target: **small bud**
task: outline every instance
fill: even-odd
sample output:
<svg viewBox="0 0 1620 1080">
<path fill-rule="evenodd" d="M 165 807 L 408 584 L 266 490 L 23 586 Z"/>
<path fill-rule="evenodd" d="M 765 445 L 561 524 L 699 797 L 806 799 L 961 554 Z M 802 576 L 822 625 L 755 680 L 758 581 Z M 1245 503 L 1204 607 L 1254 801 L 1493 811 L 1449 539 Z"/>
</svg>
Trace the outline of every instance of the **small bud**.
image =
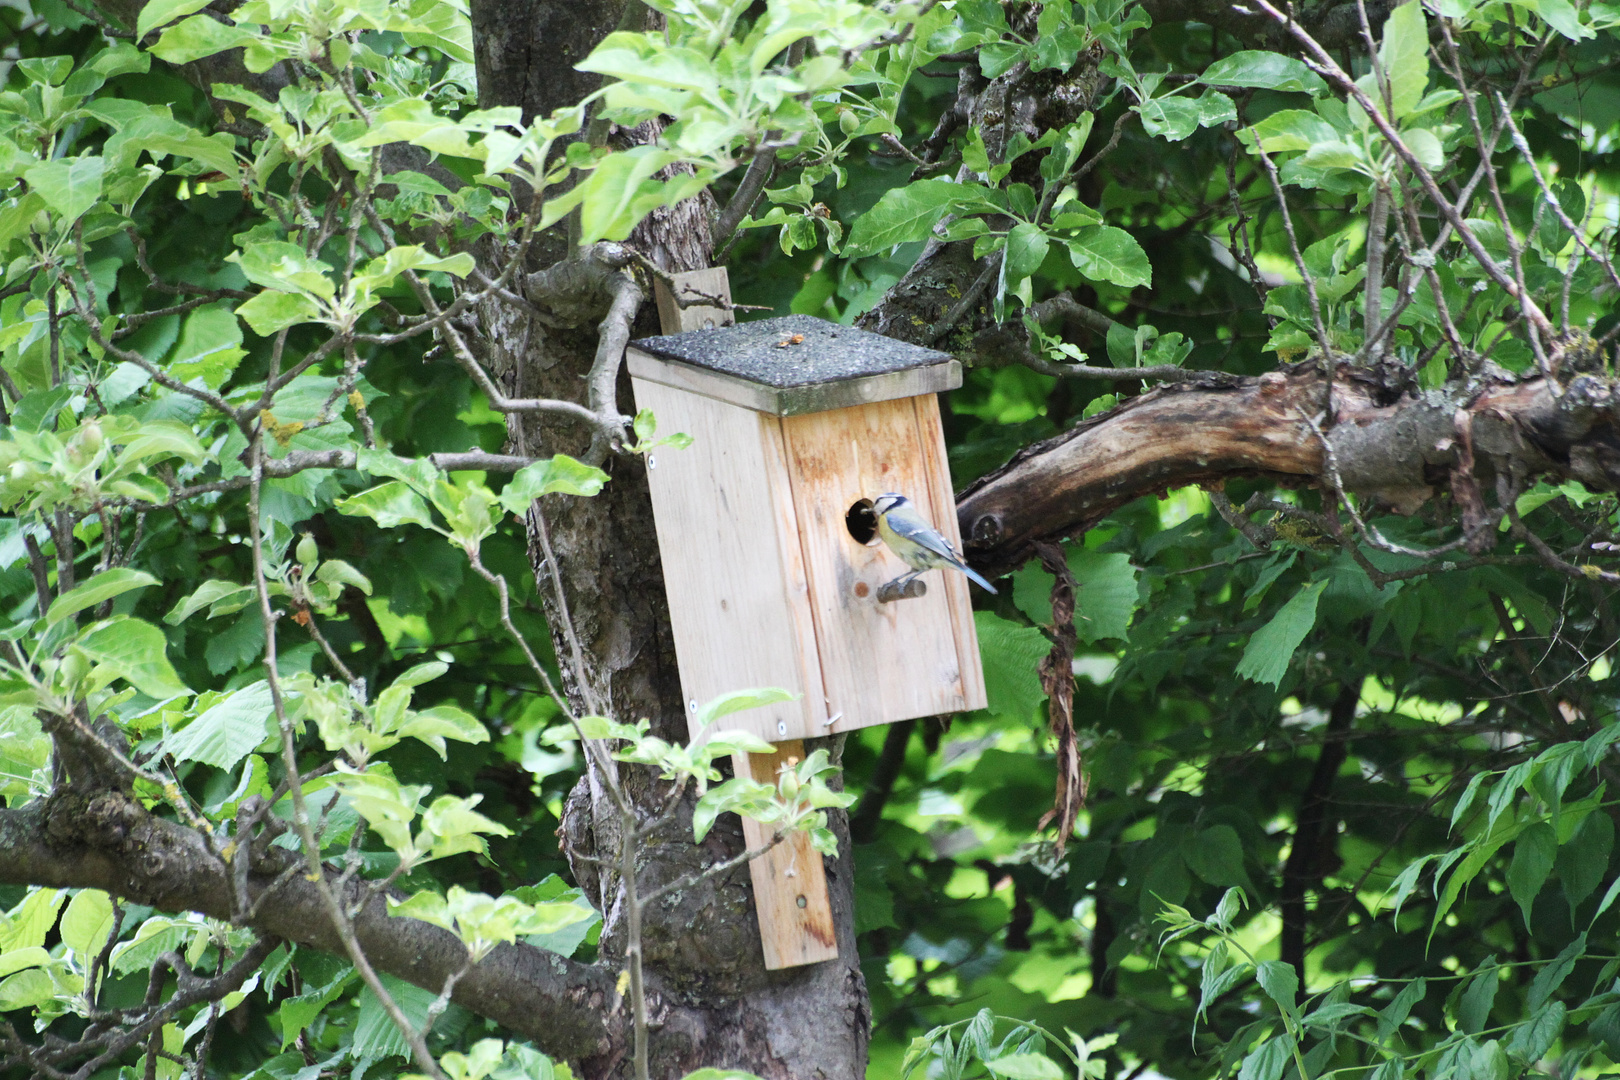
<svg viewBox="0 0 1620 1080">
<path fill-rule="evenodd" d="M 76 686 L 89 672 L 90 665 L 83 655 L 76 652 L 70 652 L 63 658 L 59 668 L 59 672 L 64 686 L 70 688 Z"/>
<path fill-rule="evenodd" d="M 296 559 L 306 567 L 314 564 L 318 557 L 316 543 L 310 533 L 304 533 L 296 548 Z"/>
</svg>

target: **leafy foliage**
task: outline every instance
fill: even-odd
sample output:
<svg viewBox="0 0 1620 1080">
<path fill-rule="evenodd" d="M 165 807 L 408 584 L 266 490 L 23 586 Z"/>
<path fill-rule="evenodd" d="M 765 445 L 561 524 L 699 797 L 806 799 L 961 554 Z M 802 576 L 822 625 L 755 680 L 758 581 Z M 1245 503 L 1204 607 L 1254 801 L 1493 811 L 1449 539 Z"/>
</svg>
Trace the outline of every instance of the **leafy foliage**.
<svg viewBox="0 0 1620 1080">
<path fill-rule="evenodd" d="M 221 16 L 195 0 L 154 0 L 139 10 L 135 45 L 52 0 L 0 11 L 11 51 L 0 96 L 0 600 L 0 792 L 14 809 L 110 772 L 139 806 L 198 831 L 223 862 L 257 841 L 405 891 L 390 909 L 454 933 L 474 961 L 517 941 L 590 960 L 601 926 L 554 840 L 566 795 L 590 754 L 695 791 L 694 840 L 735 811 L 834 849 L 830 815 L 857 802 L 856 921 L 875 1022 L 872 1075 L 1301 1079 L 1349 1071 L 1378 1080 L 1596 1072 L 1620 1060 L 1620 893 L 1610 801 L 1617 708 L 1614 496 L 1566 478 L 1505 489 L 1490 546 L 1459 555 L 1454 506 L 1433 498 L 1413 517 L 1360 499 L 1366 526 L 1342 540 L 1332 491 L 1280 491 L 1252 477 L 1126 506 L 1062 547 L 1077 594 L 1074 717 L 1092 789 L 1066 852 L 1041 833 L 1055 773 L 1038 667 L 1056 636 L 1052 573 L 1031 563 L 976 621 L 991 694 L 984 713 L 850 739 L 845 793 L 823 748 L 766 783 L 724 777 L 719 758 L 765 749 L 723 719 L 783 695 L 740 688 L 701 707 L 705 737 L 677 746 L 636 718 L 578 715 L 545 691 L 562 679 L 517 518 L 540 496 L 592 499 L 615 471 L 556 452 L 505 473 L 499 395 L 457 323 L 514 290 L 536 236 L 623 242 L 649 214 L 711 189 L 724 197 L 755 158 L 775 166 L 731 256 L 739 297 L 851 323 L 874 308 L 929 243 L 962 245 L 985 284 L 955 317 L 1027 334 L 1035 364 L 978 363 L 948 401 L 948 447 L 958 483 L 1139 393 L 1133 382 L 1065 379 L 1089 360 L 1254 375 L 1311 355 L 1389 360 L 1424 388 L 1548 367 L 1537 315 L 1611 383 L 1616 124 L 1615 4 L 1408 0 L 1349 46 L 1350 71 L 1296 39 L 1248 40 L 1223 22 L 1154 24 L 1147 6 L 1112 0 L 909 4 L 656 0 L 659 28 L 615 31 L 579 67 L 604 78 L 599 93 L 542 117 L 479 107 L 467 10 L 448 0 L 253 0 Z M 106 1057 L 106 1070 L 249 1077 L 435 1068 L 456 1079 L 572 1076 L 541 1049 L 495 1037 L 442 994 L 367 975 L 347 957 L 261 943 L 246 925 L 41 885 L 0 889 L 0 1048 L 15 1063 L 120 1011 L 147 1026 Z M 948 89 L 1030 76 L 1050 107 L 1024 124 L 947 123 Z M 574 408 L 630 453 L 685 446 L 701 432 L 657 436 L 656 417 L 601 415 L 595 401 Z M 244 81 L 196 90 L 173 70 L 231 52 Z M 1108 326 L 1058 327 L 1041 304 L 1065 295 Z M 1426 185 L 1483 192 L 1442 223 Z M 246 958 L 249 966 L 193 1002 L 181 990 Z M 656 122 L 653 140 L 624 146 L 596 130 Z M 928 340 L 970 345 L 940 309 Z M 398 146 L 430 166 L 384 173 Z M 441 454 L 474 453 L 477 468 L 445 470 Z M 474 254 L 516 252 L 492 275 Z"/>
</svg>

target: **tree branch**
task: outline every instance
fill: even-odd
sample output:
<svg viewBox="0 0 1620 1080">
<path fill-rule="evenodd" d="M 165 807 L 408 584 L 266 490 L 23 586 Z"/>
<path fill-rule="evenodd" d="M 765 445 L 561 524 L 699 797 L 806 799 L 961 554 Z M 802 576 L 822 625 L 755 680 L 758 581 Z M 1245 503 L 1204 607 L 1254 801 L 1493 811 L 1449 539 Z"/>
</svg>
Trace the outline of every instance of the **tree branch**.
<svg viewBox="0 0 1620 1080">
<path fill-rule="evenodd" d="M 109 791 L 89 795 L 68 788 L 20 809 L 0 810 L 0 882 L 99 889 L 168 911 L 196 911 L 225 921 L 232 917 L 232 872 L 192 829 L 152 816 L 133 798 Z M 456 985 L 453 1000 L 534 1040 L 549 1052 L 574 1059 L 605 1053 L 623 1034 L 614 974 L 530 946 L 501 946 L 468 971 Z M 346 906 L 357 911 L 353 930 L 377 969 L 436 992 L 466 963 L 467 950 L 454 934 L 421 921 L 387 915 L 385 900 L 358 880 L 344 885 Z M 281 875 L 295 853 L 272 847 L 247 876 L 255 912 L 250 925 L 263 933 L 340 954 L 343 950 L 313 882 L 301 874 Z M 260 902 L 273 885 L 271 902 Z"/>
<path fill-rule="evenodd" d="M 1033 556 L 1035 543 L 1080 533 L 1136 497 L 1176 487 L 1248 476 L 1295 484 L 1328 485 L 1323 443 L 1301 416 L 1314 415 L 1324 397 L 1324 379 L 1319 370 L 1301 367 L 1221 386 L 1212 381 L 1160 388 L 1027 449 L 965 490 L 957 505 L 967 554 L 980 571 L 1000 574 Z M 1544 378 L 1483 387 L 1455 384 L 1422 397 L 1394 392 L 1373 373 L 1341 367 L 1334 383 L 1334 457 L 1342 488 L 1365 497 L 1379 497 L 1409 512 L 1443 486 L 1460 456 L 1455 419 L 1459 410 L 1471 414 L 1472 448 L 1485 472 L 1499 458 L 1526 474 L 1576 478 L 1593 490 L 1620 490 L 1620 393 L 1612 381 L 1584 374 L 1562 389 Z"/>
</svg>

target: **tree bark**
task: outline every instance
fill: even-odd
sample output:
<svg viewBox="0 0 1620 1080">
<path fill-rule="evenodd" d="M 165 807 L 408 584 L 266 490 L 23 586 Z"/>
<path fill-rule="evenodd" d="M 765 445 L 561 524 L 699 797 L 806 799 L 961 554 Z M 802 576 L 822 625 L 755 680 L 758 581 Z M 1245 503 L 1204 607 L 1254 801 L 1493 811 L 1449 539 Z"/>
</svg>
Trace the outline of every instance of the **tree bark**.
<svg viewBox="0 0 1620 1080">
<path fill-rule="evenodd" d="M 1122 505 L 1143 495 L 1194 484 L 1218 485 L 1232 478 L 1261 477 L 1292 486 L 1332 486 L 1323 436 L 1312 424 L 1324 402 L 1324 376 L 1312 365 L 1249 379 L 1185 384 L 1154 390 L 1017 454 L 1010 462 L 969 486 L 958 499 L 958 517 L 968 557 L 982 572 L 1003 573 L 1027 561 L 1039 541 L 1079 535 Z M 1517 477 L 1541 475 L 1577 479 L 1593 490 L 1620 489 L 1620 396 L 1612 380 L 1583 374 L 1564 384 L 1538 377 L 1521 382 L 1459 384 L 1424 393 L 1392 384 L 1393 377 L 1340 367 L 1334 380 L 1334 423 L 1324 430 L 1343 488 L 1407 512 L 1446 489 L 1465 454 L 1458 424 L 1466 420 L 1478 476 L 1489 479 L 1498 469 Z"/>
<path fill-rule="evenodd" d="M 839 820 L 840 855 L 826 864 L 840 952 L 838 960 L 775 972 L 765 970 L 747 868 L 660 897 L 643 915 L 643 950 L 653 1023 L 650 1057 L 653 1077 L 675 1077 L 700 1066 L 745 1069 L 767 1078 L 857 1079 L 864 1076 L 870 1016 L 854 938 L 852 876 L 847 829 Z M 685 742 L 687 730 L 644 465 L 638 457 L 618 456 L 605 465 L 613 480 L 594 499 L 548 497 L 529 518 L 531 556 L 558 657 L 570 658 L 569 622 L 581 648 L 584 670 L 567 673 L 569 695 L 582 709 L 589 700 L 619 720 L 651 719 L 654 735 Z M 571 72 L 571 66 L 619 21 L 622 0 L 577 3 L 531 0 L 527 3 L 473 3 L 482 105 L 520 105 L 529 116 L 578 100 L 593 90 L 595 77 Z M 505 308 L 484 310 L 492 372 L 513 394 L 577 398 L 596 351 L 596 328 L 561 329 L 542 325 Z M 742 851 L 741 827 L 734 817 L 694 845 L 688 803 L 641 851 L 640 888 L 651 889 Z M 682 271 L 708 265 L 712 200 L 694 199 L 648 218 L 628 242 L 667 270 Z M 618 813 L 603 795 L 599 778 L 585 777 L 568 800 L 564 824 L 566 844 L 575 853 L 610 859 L 618 852 Z M 625 949 L 626 911 L 618 876 L 576 859 L 576 875 L 605 915 L 601 944 L 605 969 L 616 973 Z M 523 454 L 583 453 L 588 441 L 577 426 L 541 415 L 509 424 L 513 448 Z M 621 1029 L 608 1050 L 581 1063 L 584 1076 L 628 1076 L 628 1033 Z M 664 786 L 639 767 L 625 766 L 626 783 L 645 815 L 663 803 Z M 650 303 L 634 324 L 635 337 L 660 332 Z M 635 412 L 628 376 L 621 372 L 617 392 L 621 412 Z M 611 138 L 639 142 L 645 132 L 614 132 Z M 553 571 L 561 582 L 566 615 L 553 587 Z M 545 558 L 548 539 L 556 566 Z"/>
</svg>

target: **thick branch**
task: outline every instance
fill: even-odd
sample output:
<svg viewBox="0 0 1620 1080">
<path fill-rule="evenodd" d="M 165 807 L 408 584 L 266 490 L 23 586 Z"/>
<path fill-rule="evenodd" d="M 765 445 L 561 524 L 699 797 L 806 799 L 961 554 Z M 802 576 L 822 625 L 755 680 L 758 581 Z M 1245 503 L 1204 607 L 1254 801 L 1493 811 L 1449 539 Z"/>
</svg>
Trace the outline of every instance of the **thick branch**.
<svg viewBox="0 0 1620 1080">
<path fill-rule="evenodd" d="M 197 911 L 226 921 L 232 917 L 231 869 L 213 855 L 197 832 L 150 815 L 132 798 L 107 791 L 87 798 L 69 788 L 20 809 L 0 810 L 0 882 L 58 887 L 92 887 L 167 911 Z M 572 1059 L 604 1054 L 619 1037 L 623 1022 L 612 973 L 527 946 L 501 946 L 467 972 L 456 985 L 453 1000 L 534 1040 L 549 1052 Z M 346 901 L 359 907 L 354 930 L 376 968 L 435 992 L 466 964 L 466 949 L 452 933 L 417 920 L 388 916 L 383 897 L 369 891 L 365 882 L 350 881 Z M 342 950 L 313 883 L 300 874 L 280 874 L 293 854 L 273 847 L 248 876 L 254 929 L 329 952 Z"/>
<path fill-rule="evenodd" d="M 1324 380 L 1317 370 L 1300 368 L 1225 385 L 1187 384 L 1155 390 L 1021 452 L 1011 462 L 967 488 L 958 502 L 959 521 L 970 559 L 984 572 L 1001 573 L 1032 557 L 1036 543 L 1082 532 L 1139 495 L 1244 477 L 1267 477 L 1293 484 L 1326 484 L 1323 441 L 1305 419 L 1321 407 Z M 1612 382 L 1592 376 L 1579 376 L 1562 390 L 1540 377 L 1516 384 L 1456 385 L 1416 397 L 1391 393 L 1369 376 L 1341 366 L 1334 390 L 1335 422 L 1328 431 L 1344 490 L 1408 508 L 1445 484 L 1459 457 L 1455 419 L 1460 410 L 1472 415 L 1473 450 L 1484 472 L 1503 459 L 1525 474 L 1576 478 L 1595 491 L 1620 489 L 1620 393 Z"/>
</svg>

